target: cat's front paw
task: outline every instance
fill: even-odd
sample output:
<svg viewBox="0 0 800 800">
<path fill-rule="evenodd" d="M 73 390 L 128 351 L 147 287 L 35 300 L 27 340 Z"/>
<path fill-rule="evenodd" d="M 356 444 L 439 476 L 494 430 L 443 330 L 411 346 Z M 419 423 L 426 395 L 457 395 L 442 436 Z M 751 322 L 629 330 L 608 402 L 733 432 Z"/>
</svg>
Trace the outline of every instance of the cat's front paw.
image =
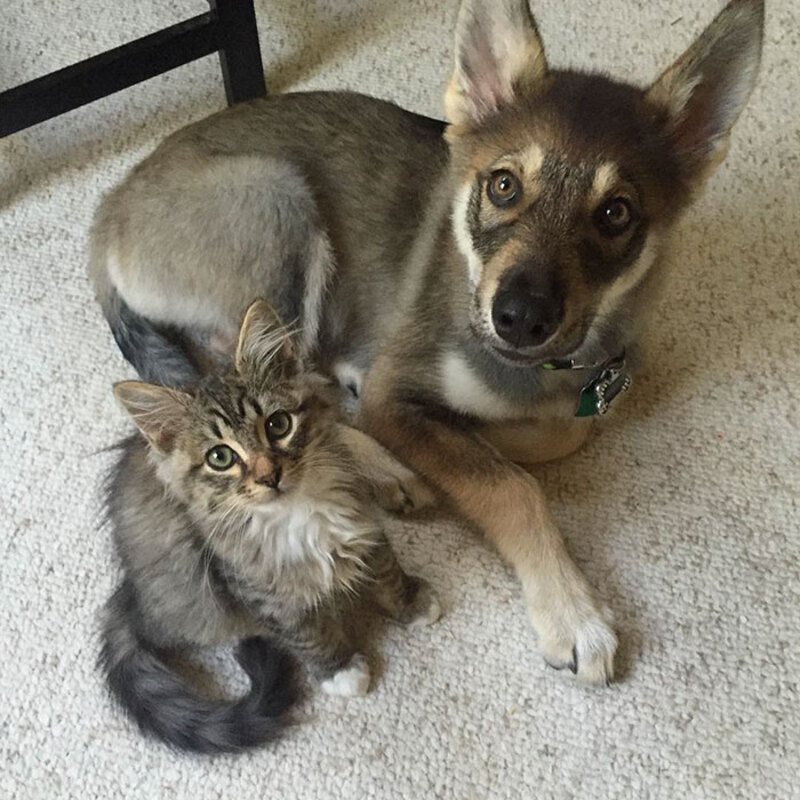
<svg viewBox="0 0 800 800">
<path fill-rule="evenodd" d="M 368 664 L 364 655 L 356 653 L 344 667 L 325 680 L 321 681 L 320 686 L 323 691 L 330 695 L 345 697 L 363 696 L 367 694 L 370 682 L 370 673 Z"/>
<path fill-rule="evenodd" d="M 419 583 L 419 587 L 413 599 L 405 608 L 400 618 L 401 623 L 411 626 L 422 626 L 429 625 L 437 621 L 442 616 L 442 607 L 437 595 L 430 585 L 422 579 L 417 579 Z"/>
<path fill-rule="evenodd" d="M 397 513 L 410 513 L 432 505 L 436 498 L 433 492 L 419 476 L 409 470 L 407 475 L 387 482 L 378 487 L 378 502 L 385 510 Z"/>
</svg>

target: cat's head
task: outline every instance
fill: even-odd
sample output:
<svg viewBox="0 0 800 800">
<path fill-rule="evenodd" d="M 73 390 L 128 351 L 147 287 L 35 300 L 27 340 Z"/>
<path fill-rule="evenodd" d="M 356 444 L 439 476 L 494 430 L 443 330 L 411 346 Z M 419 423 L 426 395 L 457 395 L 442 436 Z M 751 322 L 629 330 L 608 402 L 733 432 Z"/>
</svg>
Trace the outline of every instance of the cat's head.
<svg viewBox="0 0 800 800">
<path fill-rule="evenodd" d="M 232 370 L 228 374 L 209 376 L 188 392 L 136 381 L 116 383 L 114 393 L 149 443 L 160 479 L 195 511 L 214 516 L 263 509 L 297 488 L 310 465 L 320 460 L 333 415 L 325 394 L 325 380 L 305 370 L 295 349 L 290 333 L 267 302 L 259 299 L 250 306 L 241 327 Z"/>
</svg>

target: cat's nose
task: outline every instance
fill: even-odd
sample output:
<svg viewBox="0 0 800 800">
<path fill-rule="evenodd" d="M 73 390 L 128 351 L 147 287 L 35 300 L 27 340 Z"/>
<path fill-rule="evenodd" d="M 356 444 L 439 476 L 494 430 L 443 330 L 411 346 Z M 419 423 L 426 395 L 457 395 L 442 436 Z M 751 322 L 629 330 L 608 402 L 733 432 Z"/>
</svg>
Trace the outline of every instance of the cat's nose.
<svg viewBox="0 0 800 800">
<path fill-rule="evenodd" d="M 280 467 L 275 467 L 271 472 L 255 478 L 255 482 L 260 485 L 275 489 L 279 486 L 282 475 L 282 471 Z"/>
</svg>

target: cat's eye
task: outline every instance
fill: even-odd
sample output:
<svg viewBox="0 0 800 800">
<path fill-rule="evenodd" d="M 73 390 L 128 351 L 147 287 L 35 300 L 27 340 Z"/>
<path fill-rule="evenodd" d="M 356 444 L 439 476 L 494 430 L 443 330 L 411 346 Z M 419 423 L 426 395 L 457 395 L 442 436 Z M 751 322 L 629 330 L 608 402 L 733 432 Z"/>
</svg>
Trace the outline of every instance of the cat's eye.
<svg viewBox="0 0 800 800">
<path fill-rule="evenodd" d="M 595 223 L 601 233 L 611 237 L 619 235 L 629 228 L 633 220 L 633 211 L 630 201 L 623 197 L 614 197 L 602 204 L 595 212 Z"/>
<path fill-rule="evenodd" d="M 208 466 L 217 471 L 225 471 L 231 468 L 237 462 L 237 457 L 234 451 L 229 447 L 225 445 L 218 445 L 207 451 L 205 460 Z"/>
<path fill-rule="evenodd" d="M 514 174 L 507 170 L 498 170 L 491 175 L 487 184 L 487 195 L 492 204 L 498 207 L 504 208 L 512 205 L 517 202 L 522 192 L 522 188 L 520 182 Z"/>
<path fill-rule="evenodd" d="M 286 436 L 290 431 L 292 427 L 292 418 L 286 411 L 277 411 L 268 417 L 265 424 L 266 437 L 272 441 L 280 439 Z"/>
</svg>

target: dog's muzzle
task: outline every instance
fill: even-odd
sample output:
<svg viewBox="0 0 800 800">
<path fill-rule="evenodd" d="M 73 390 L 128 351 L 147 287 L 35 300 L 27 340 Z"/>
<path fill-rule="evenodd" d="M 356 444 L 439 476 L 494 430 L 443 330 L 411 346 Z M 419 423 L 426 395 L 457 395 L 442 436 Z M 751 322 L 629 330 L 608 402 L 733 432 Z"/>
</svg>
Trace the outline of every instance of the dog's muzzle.
<svg viewBox="0 0 800 800">
<path fill-rule="evenodd" d="M 518 272 L 503 280 L 495 295 L 492 306 L 492 322 L 497 335 L 516 349 L 536 347 L 547 341 L 558 329 L 564 317 L 564 304 L 562 299 L 552 286 L 543 281 L 533 272 L 527 270 Z"/>
</svg>

